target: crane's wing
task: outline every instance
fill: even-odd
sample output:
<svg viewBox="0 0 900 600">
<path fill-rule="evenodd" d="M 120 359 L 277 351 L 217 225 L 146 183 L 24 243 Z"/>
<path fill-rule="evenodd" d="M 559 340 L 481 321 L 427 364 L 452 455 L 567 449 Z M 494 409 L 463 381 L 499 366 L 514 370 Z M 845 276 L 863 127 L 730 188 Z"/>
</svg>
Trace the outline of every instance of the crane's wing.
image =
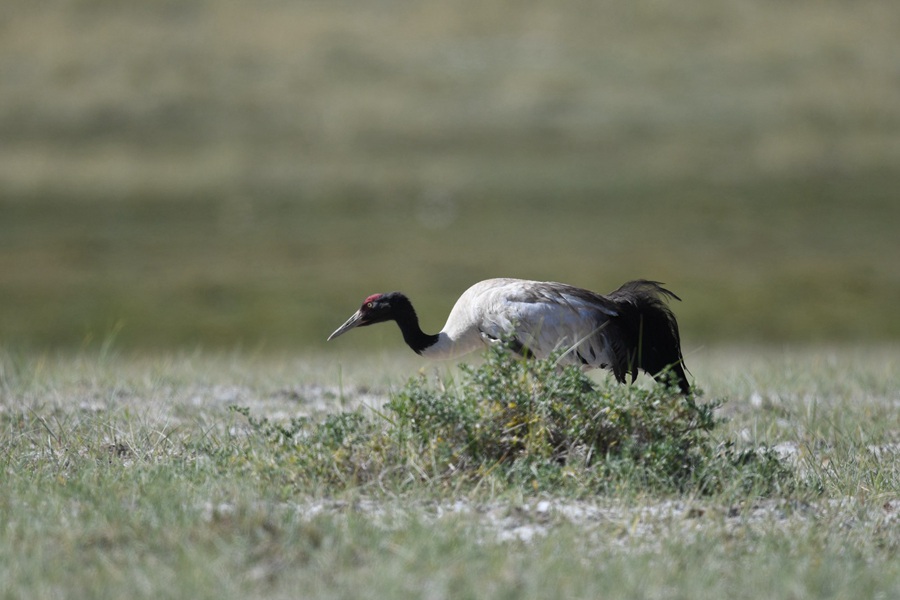
<svg viewBox="0 0 900 600">
<path fill-rule="evenodd" d="M 611 367 L 613 363 L 607 329 L 610 318 L 617 315 L 616 304 L 601 295 L 561 283 L 506 279 L 493 279 L 478 283 L 461 296 L 448 321 L 449 326 L 457 312 L 460 319 L 476 324 L 485 342 L 508 339 L 518 353 L 544 358 L 558 351 L 565 352 L 559 362 L 594 367 Z"/>
</svg>

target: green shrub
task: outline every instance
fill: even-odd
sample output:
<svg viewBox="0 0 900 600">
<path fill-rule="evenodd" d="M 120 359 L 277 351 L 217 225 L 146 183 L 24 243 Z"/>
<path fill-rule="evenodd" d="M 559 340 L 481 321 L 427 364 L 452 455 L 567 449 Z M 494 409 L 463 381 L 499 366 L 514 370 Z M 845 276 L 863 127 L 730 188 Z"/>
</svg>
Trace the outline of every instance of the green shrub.
<svg viewBox="0 0 900 600">
<path fill-rule="evenodd" d="M 431 382 L 424 376 L 412 379 L 392 397 L 380 413 L 365 413 L 366 409 L 330 415 L 318 423 L 297 419 L 286 427 L 255 420 L 243 409 L 253 428 L 290 455 L 283 462 L 298 470 L 296 480 L 323 486 L 362 485 L 373 482 L 402 486 L 421 481 L 440 484 L 477 484 L 487 478 L 532 488 L 592 492 L 630 488 L 636 491 L 692 491 L 708 493 L 729 489 L 766 494 L 792 482 L 791 473 L 773 453 L 751 449 L 739 451 L 733 442 L 718 440 L 714 434 L 720 421 L 714 414 L 721 401 L 699 402 L 695 397 L 679 394 L 676 388 L 658 385 L 648 388 L 611 382 L 595 383 L 576 367 L 558 368 L 553 360 L 522 360 L 510 354 L 501 344 L 490 348 L 485 361 L 478 367 L 462 365 L 459 380 Z"/>
<path fill-rule="evenodd" d="M 410 381 L 387 405 L 395 437 L 411 443 L 423 464 L 436 466 L 431 476 L 439 477 L 459 473 L 501 472 L 513 479 L 527 479 L 538 485 L 558 485 L 573 475 L 597 489 L 631 483 L 642 488 L 673 490 L 697 489 L 706 493 L 738 482 L 742 489 L 767 489 L 783 483 L 789 473 L 773 454 L 753 450 L 737 451 L 733 443 L 717 441 L 713 434 L 720 421 L 714 414 L 721 401 L 703 403 L 678 393 L 677 388 L 659 385 L 649 388 L 621 385 L 610 380 L 597 384 L 576 367 L 559 368 L 553 361 L 520 360 L 510 355 L 501 344 L 489 349 L 486 361 L 479 367 L 461 366 L 462 378 L 455 386 L 429 385 L 424 376 Z"/>
</svg>

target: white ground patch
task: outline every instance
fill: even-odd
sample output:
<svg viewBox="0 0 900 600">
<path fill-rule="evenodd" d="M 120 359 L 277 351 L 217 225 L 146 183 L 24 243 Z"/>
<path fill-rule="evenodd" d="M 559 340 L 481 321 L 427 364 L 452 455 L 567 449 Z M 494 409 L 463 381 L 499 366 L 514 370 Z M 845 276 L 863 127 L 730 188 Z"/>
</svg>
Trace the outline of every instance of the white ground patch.
<svg viewBox="0 0 900 600">
<path fill-rule="evenodd" d="M 694 502 L 670 500 L 647 504 L 633 504 L 543 499 L 519 503 L 499 501 L 487 503 L 459 500 L 442 503 L 364 498 L 353 501 L 324 499 L 282 504 L 281 509 L 296 512 L 301 518 L 311 520 L 324 515 L 362 515 L 384 529 L 394 529 L 410 522 L 431 523 L 453 521 L 468 529 L 485 543 L 531 543 L 562 527 L 574 527 L 594 539 L 596 546 L 628 552 L 660 550 L 661 540 L 689 542 L 707 533 L 745 535 L 749 532 L 763 533 L 775 529 L 802 531 L 815 526 L 825 516 L 830 523 L 838 522 L 848 529 L 867 522 L 866 527 L 892 528 L 900 524 L 900 498 L 873 505 L 852 497 L 811 504 L 798 504 L 777 500 L 752 502 L 745 505 L 717 506 L 701 501 Z M 204 516 L 209 519 L 231 513 L 236 507 L 226 503 L 203 506 Z"/>
</svg>

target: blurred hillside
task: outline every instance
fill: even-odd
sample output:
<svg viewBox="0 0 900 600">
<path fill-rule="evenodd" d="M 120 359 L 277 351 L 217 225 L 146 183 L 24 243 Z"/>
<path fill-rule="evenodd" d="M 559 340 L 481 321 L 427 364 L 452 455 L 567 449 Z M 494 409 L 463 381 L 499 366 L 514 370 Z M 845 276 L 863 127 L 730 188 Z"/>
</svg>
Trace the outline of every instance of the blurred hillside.
<svg viewBox="0 0 900 600">
<path fill-rule="evenodd" d="M 885 1 L 615 2 L 307 1 L 3 1 L 0 19 L 0 344 L 72 348 L 113 335 L 124 345 L 141 348 L 317 345 L 372 292 L 402 289 L 417 303 L 425 329 L 438 330 L 455 299 L 469 284 L 491 275 L 555 279 L 607 292 L 631 277 L 662 279 L 685 300 L 676 306 L 687 346 L 708 340 L 823 341 L 900 339 L 900 193 L 900 4 Z M 370 332 L 354 341 L 364 346 L 401 342 L 395 331 Z"/>
</svg>

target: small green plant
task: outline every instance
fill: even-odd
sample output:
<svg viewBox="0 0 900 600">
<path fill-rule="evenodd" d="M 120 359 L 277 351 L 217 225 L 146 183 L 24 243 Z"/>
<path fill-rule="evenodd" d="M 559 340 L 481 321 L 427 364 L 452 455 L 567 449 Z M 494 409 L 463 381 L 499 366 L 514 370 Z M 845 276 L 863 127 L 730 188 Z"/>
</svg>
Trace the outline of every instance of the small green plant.
<svg viewBox="0 0 900 600">
<path fill-rule="evenodd" d="M 790 473 L 773 454 L 754 450 L 737 450 L 733 442 L 718 440 L 714 434 L 720 420 L 714 415 L 721 401 L 702 402 L 661 384 L 649 388 L 594 382 L 576 367 L 559 368 L 553 360 L 524 360 L 512 355 L 503 344 L 493 346 L 480 366 L 461 365 L 461 375 L 455 382 L 430 382 L 424 375 L 412 379 L 390 399 L 381 413 L 357 411 L 332 414 L 317 424 L 303 418 L 284 426 L 253 418 L 246 409 L 234 409 L 247 417 L 251 427 L 270 441 L 283 446 L 300 479 L 310 479 L 318 485 L 359 485 L 374 481 L 478 482 L 488 477 L 540 489 L 567 487 L 598 492 L 630 486 L 637 490 L 713 492 L 731 487 L 765 493 L 790 482 Z"/>
<path fill-rule="evenodd" d="M 720 443 L 713 434 L 720 421 L 714 414 L 722 401 L 702 402 L 678 393 L 677 388 L 658 385 L 648 389 L 609 382 L 596 384 L 577 367 L 559 368 L 553 360 L 522 360 L 512 356 L 502 344 L 490 348 L 481 367 L 461 366 L 463 376 L 456 386 L 429 386 L 424 376 L 410 381 L 387 405 L 397 437 L 412 443 L 426 464 L 437 466 L 433 476 L 501 470 L 512 478 L 522 476 L 536 484 L 558 485 L 572 475 L 597 487 L 619 486 L 626 480 L 651 489 L 714 491 L 739 479 L 743 488 L 767 488 L 789 475 L 774 456 L 753 450 L 737 451 L 732 443 Z"/>
</svg>

